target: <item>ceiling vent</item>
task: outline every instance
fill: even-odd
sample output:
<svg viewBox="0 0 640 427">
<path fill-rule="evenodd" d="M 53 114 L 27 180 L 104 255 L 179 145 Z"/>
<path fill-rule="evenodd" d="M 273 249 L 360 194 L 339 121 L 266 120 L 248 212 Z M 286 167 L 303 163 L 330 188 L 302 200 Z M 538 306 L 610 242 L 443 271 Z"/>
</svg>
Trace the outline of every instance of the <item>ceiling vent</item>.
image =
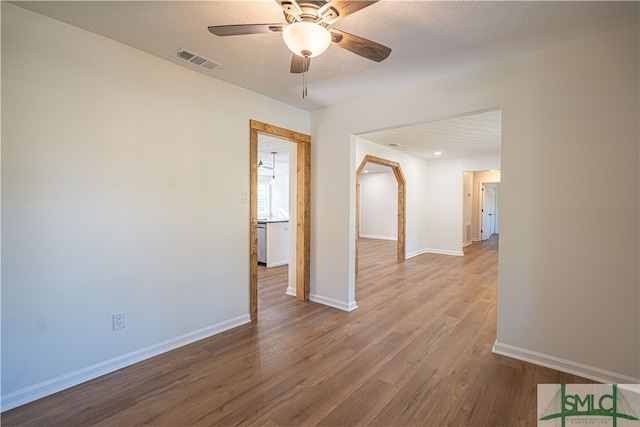
<svg viewBox="0 0 640 427">
<path fill-rule="evenodd" d="M 395 143 L 389 143 L 388 146 L 393 147 L 402 147 L 402 145 Z"/>
<path fill-rule="evenodd" d="M 182 61 L 187 62 L 191 64 L 200 68 L 203 68 L 209 71 L 213 70 L 221 66 L 221 64 L 185 49 L 180 49 L 171 56 Z"/>
</svg>

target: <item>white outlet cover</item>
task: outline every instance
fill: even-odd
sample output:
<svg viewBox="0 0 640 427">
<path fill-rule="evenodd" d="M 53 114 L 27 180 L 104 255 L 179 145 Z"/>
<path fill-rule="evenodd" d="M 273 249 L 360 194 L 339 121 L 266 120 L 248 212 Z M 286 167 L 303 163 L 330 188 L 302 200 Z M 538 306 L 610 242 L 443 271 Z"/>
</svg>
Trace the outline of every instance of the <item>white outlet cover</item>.
<svg viewBox="0 0 640 427">
<path fill-rule="evenodd" d="M 121 312 L 119 313 L 114 313 L 112 316 L 112 321 L 113 331 L 125 328 L 126 324 L 125 322 L 126 322 L 125 312 Z"/>
</svg>

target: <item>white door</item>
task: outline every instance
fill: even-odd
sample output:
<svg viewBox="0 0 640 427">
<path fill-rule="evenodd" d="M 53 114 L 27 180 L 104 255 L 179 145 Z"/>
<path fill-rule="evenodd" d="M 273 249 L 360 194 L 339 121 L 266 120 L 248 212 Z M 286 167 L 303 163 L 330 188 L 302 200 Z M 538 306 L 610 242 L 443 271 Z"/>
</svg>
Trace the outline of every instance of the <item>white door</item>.
<svg viewBox="0 0 640 427">
<path fill-rule="evenodd" d="M 489 188 L 483 182 L 482 186 L 482 190 L 481 223 L 481 236 L 480 240 L 485 240 L 489 239 L 491 235 L 492 217 L 493 214 L 492 209 L 493 204 L 492 199 Z"/>
<path fill-rule="evenodd" d="M 492 222 L 491 227 L 491 231 L 492 235 L 495 234 L 499 234 L 499 209 L 500 187 L 500 183 L 493 183 L 491 190 Z"/>
</svg>

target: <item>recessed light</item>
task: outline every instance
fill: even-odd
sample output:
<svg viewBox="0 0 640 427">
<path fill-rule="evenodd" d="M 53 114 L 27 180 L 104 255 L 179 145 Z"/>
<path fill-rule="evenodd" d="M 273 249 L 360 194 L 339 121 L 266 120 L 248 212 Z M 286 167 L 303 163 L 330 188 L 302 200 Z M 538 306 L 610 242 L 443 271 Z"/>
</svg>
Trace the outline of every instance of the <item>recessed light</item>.
<svg viewBox="0 0 640 427">
<path fill-rule="evenodd" d="M 367 170 L 363 170 L 363 173 L 369 173 L 369 171 Z"/>
<path fill-rule="evenodd" d="M 437 151 L 433 153 L 435 154 L 433 155 L 439 156 L 443 153 L 441 151 Z"/>
<path fill-rule="evenodd" d="M 393 147 L 402 147 L 402 145 L 395 143 L 389 143 L 388 146 Z"/>
</svg>

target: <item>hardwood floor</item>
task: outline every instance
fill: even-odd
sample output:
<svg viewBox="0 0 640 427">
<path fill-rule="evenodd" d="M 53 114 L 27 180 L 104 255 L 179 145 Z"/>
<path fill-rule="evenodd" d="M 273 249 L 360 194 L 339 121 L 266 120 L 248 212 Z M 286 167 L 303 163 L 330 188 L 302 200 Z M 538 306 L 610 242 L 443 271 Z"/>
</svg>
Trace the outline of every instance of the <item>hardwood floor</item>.
<svg viewBox="0 0 640 427">
<path fill-rule="evenodd" d="M 357 310 L 348 313 L 311 302 L 304 303 L 286 295 L 287 267 L 259 268 L 259 320 L 140 363 L 2 414 L 3 426 L 191 426 L 195 425 L 334 426 L 374 425 L 379 426 L 530 426 L 536 424 L 536 384 L 541 383 L 570 383 L 591 381 L 490 353 L 495 339 L 498 238 L 465 247 L 465 257 L 426 254 L 404 261 L 395 260 L 395 242 L 360 239 L 360 273 L 356 285 Z"/>
</svg>

